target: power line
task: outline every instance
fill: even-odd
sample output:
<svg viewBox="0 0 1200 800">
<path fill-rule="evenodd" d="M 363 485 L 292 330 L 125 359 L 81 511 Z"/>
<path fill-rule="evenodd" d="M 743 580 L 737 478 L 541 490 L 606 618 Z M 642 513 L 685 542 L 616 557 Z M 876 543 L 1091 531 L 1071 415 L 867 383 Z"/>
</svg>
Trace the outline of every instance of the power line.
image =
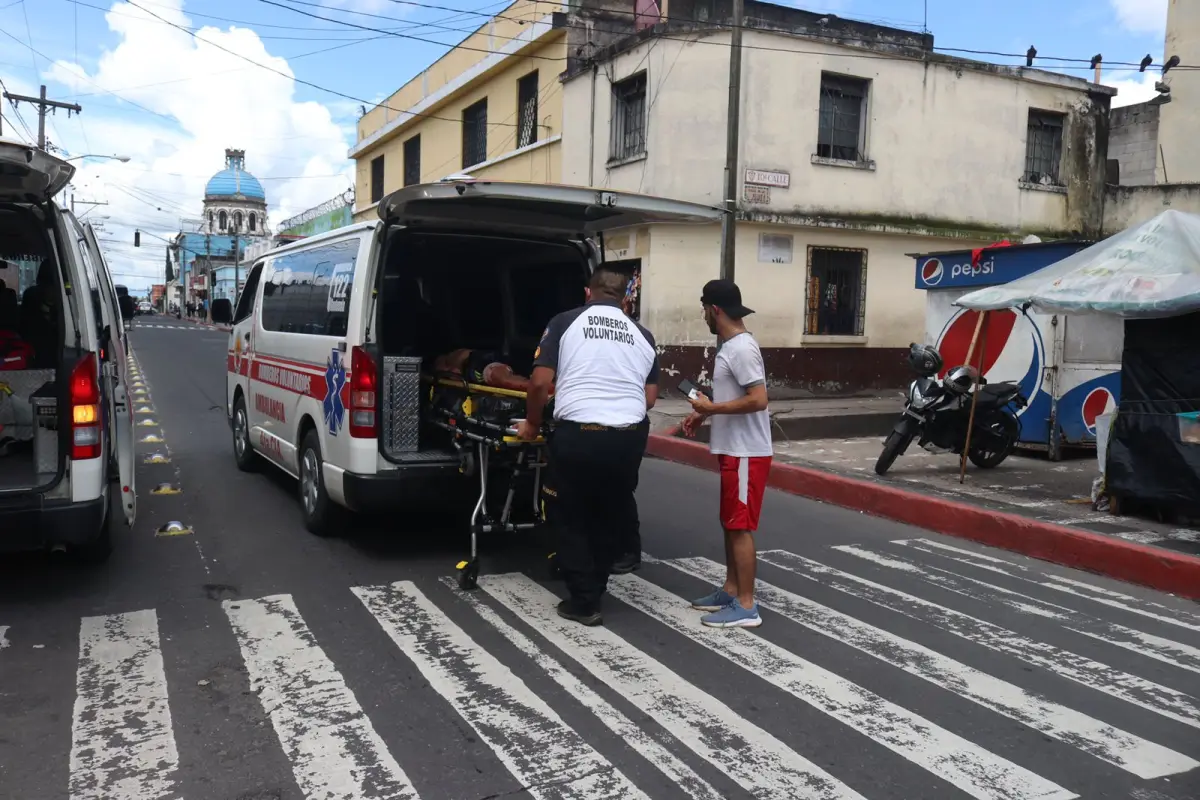
<svg viewBox="0 0 1200 800">
<path fill-rule="evenodd" d="M 1027 54 L 945 47 L 935 45 L 932 49 L 936 51 L 953 52 L 1004 57 L 1023 60 L 1027 60 Z M 1089 65 L 1078 69 L 1091 69 L 1092 58 L 1078 58 L 1046 56 L 1038 54 L 1036 58 L 1043 61 L 1057 61 Z M 388 0 L 394 4 L 434 10 L 452 10 L 448 7 L 414 0 Z M 845 38 L 837 34 L 805 31 L 801 38 L 828 39 L 832 41 L 840 41 Z M 734 28 L 763 32 L 769 32 L 750 24 L 744 23 L 737 25 L 727 22 L 713 24 L 721 29 Z M 642 16 L 635 10 L 627 10 L 605 7 L 604 14 L 629 16 L 639 20 Z M 1103 64 L 1141 69 L 1160 65 L 1152 62 L 1144 68 L 1141 62 L 1111 61 Z M 512 21 L 523 22 L 520 18 L 497 14 L 491 15 L 480 12 L 462 12 Z M 873 57 L 895 60 L 912 60 L 913 56 L 892 56 L 881 54 Z M 608 29 L 597 27 L 594 29 L 607 33 L 624 33 L 625 29 Z M 1200 69 L 1200 65 L 1177 65 L 1171 69 Z M 759 46 L 743 45 L 743 49 L 753 49 L 776 50 Z M 306 5 L 317 5 L 301 0 L 285 0 L 291 3 Z M 729 47 L 725 42 L 710 42 L 714 45 Z M 784 52 L 804 52 L 785 49 L 779 49 Z M 661 36 L 656 38 L 672 39 L 672 37 Z M 686 39 L 675 39 L 679 41 L 691 41 Z M 680 22 L 690 23 L 689 19 Z M 381 17 L 385 19 L 395 19 L 388 17 Z M 666 23 L 672 21 L 667 17 Z"/>
<path fill-rule="evenodd" d="M 144 8 L 131 0 L 125 0 L 130 4 L 190 35 L 198 41 L 216 48 L 269 72 L 323 92 L 374 107 L 386 108 L 397 113 L 406 113 L 413 117 L 439 120 L 458 123 L 459 119 L 438 116 L 433 114 L 409 112 L 401 109 L 397 109 L 323 86 L 277 70 L 201 37 L 197 34 L 171 22 Z"/>
<path fill-rule="evenodd" d="M 495 55 L 496 51 L 484 48 L 469 47 L 461 43 L 457 44 L 448 44 L 406 34 L 388 32 L 384 29 L 361 25 L 347 21 L 334 19 L 309 12 L 298 8 L 294 8 L 274 0 L 259 0 L 259 2 L 286 10 L 312 18 L 335 23 L 365 31 L 388 34 L 399 38 L 412 40 L 444 47 L 449 47 L 451 51 L 461 50 Z M 568 58 L 556 56 L 544 56 L 535 54 L 526 56 L 527 58 L 557 62 L 565 62 Z"/>
</svg>

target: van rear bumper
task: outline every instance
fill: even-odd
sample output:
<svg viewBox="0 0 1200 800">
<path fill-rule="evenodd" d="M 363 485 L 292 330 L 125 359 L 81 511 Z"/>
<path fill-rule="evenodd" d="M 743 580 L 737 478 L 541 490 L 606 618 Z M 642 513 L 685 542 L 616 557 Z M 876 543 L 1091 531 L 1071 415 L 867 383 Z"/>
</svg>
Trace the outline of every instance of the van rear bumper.
<svg viewBox="0 0 1200 800">
<path fill-rule="evenodd" d="M 108 501 L 106 497 L 79 502 L 65 500 L 45 501 L 38 495 L 16 503 L 0 500 L 0 547 L 0 553 L 9 553 L 39 550 L 58 544 L 69 546 L 91 543 L 100 534 Z"/>
<path fill-rule="evenodd" d="M 362 513 L 368 513 L 392 509 L 435 496 L 438 490 L 462 486 L 464 482 L 457 460 L 438 461 L 407 464 L 380 473 L 368 474 L 345 472 L 342 477 L 345 502 L 351 510 Z"/>
</svg>

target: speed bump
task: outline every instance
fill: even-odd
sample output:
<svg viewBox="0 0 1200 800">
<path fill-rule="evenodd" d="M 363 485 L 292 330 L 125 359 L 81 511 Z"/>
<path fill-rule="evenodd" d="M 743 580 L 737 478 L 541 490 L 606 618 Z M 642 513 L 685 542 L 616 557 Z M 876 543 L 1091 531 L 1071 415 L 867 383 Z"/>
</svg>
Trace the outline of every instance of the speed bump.
<svg viewBox="0 0 1200 800">
<path fill-rule="evenodd" d="M 136 413 L 140 415 L 151 414 L 154 413 L 152 406 L 145 405 L 137 409 Z"/>
<path fill-rule="evenodd" d="M 190 527 L 179 521 L 171 521 L 157 529 L 155 536 L 172 536 L 189 535 L 195 532 Z"/>
<path fill-rule="evenodd" d="M 146 443 L 162 443 L 164 440 L 160 437 L 154 434 L 150 434 L 139 441 Z"/>
<path fill-rule="evenodd" d="M 178 487 L 170 483 L 161 483 L 151 490 L 151 495 L 174 495 L 181 494 L 182 490 Z"/>
<path fill-rule="evenodd" d="M 138 425 L 144 427 L 157 427 L 158 423 L 152 419 L 144 419 L 139 422 Z"/>
<path fill-rule="evenodd" d="M 170 463 L 171 459 L 165 454 L 156 452 L 156 453 L 151 454 L 144 459 L 144 464 L 165 464 Z"/>
</svg>

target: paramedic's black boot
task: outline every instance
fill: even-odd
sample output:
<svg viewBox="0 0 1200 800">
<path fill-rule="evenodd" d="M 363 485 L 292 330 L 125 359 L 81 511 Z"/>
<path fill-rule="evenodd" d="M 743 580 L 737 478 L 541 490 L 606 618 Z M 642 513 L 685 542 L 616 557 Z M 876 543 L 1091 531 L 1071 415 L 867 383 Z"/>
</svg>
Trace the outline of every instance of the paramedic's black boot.
<svg viewBox="0 0 1200 800">
<path fill-rule="evenodd" d="M 637 570 L 641 566 L 640 553 L 629 553 L 618 558 L 611 567 L 610 573 L 615 575 L 631 573 Z"/>
<path fill-rule="evenodd" d="M 569 620 L 575 621 L 586 626 L 594 626 L 602 624 L 602 616 L 598 609 L 594 610 L 581 608 L 572 601 L 568 599 L 560 602 L 557 607 L 557 612 L 559 616 Z"/>
</svg>

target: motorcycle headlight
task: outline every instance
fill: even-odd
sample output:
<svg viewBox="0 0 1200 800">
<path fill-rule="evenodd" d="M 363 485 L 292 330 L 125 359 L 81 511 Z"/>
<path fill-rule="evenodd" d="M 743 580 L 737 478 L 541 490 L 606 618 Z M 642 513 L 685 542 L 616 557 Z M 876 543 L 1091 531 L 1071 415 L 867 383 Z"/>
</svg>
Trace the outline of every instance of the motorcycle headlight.
<svg viewBox="0 0 1200 800">
<path fill-rule="evenodd" d="M 917 382 L 913 382 L 910 387 L 909 392 L 909 402 L 917 409 L 929 404 L 930 398 L 926 397 L 921 391 Z"/>
</svg>

